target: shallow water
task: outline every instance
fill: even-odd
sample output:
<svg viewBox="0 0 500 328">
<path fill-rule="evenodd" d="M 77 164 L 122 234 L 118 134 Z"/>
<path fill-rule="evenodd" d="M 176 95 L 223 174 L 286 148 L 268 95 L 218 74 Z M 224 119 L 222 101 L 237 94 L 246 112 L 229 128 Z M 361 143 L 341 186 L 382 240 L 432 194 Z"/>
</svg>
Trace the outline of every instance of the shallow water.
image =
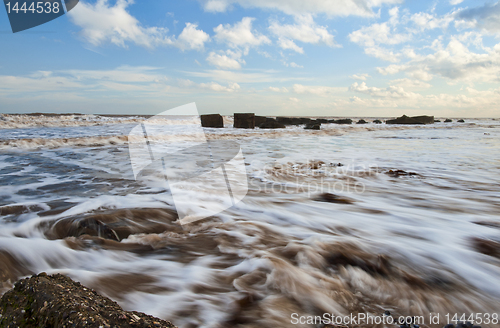
<svg viewBox="0 0 500 328">
<path fill-rule="evenodd" d="M 500 122 L 487 119 L 469 120 L 464 124 L 455 123 L 426 126 L 353 125 L 343 126 L 324 124 L 321 131 L 308 131 L 296 126 L 281 130 L 263 130 L 206 129 L 208 140 L 233 139 L 238 141 L 244 154 L 250 190 L 243 201 L 213 217 L 186 225 L 179 224 L 168 185 L 154 175 L 136 181 L 131 168 L 126 135 L 141 118 L 124 118 L 89 126 L 88 122 L 78 124 L 65 118 L 59 126 L 55 118 L 40 126 L 25 118 L 8 124 L 16 128 L 0 130 L 0 265 L 0 276 L 4 292 L 19 277 L 43 271 L 64 273 L 115 299 L 125 308 L 141 311 L 170 320 L 180 327 L 291 327 L 291 314 L 308 315 L 366 313 L 378 315 L 389 309 L 394 315 L 428 315 L 432 313 L 492 313 L 500 309 Z M 169 145 L 185 143 L 181 131 L 168 140 Z"/>
</svg>

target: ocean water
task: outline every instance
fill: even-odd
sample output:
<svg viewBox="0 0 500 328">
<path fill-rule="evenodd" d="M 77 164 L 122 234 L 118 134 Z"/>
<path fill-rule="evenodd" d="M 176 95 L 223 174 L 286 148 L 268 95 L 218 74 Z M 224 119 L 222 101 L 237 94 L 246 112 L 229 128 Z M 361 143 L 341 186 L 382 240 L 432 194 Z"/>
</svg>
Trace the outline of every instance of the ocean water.
<svg viewBox="0 0 500 328">
<path fill-rule="evenodd" d="M 242 148 L 250 191 L 241 202 L 212 217 L 185 225 L 179 223 L 169 185 L 154 174 L 135 180 L 130 159 L 127 135 L 144 117 L 106 117 L 91 115 L 43 116 L 3 115 L 0 119 L 0 292 L 6 292 L 19 277 L 41 272 L 66 274 L 119 302 L 125 309 L 140 311 L 170 320 L 179 327 L 321 327 L 314 324 L 292 324 L 293 316 L 345 315 L 363 313 L 379 316 L 388 309 L 394 316 L 423 316 L 427 319 L 431 313 L 440 315 L 440 325 L 424 322 L 423 327 L 443 326 L 447 314 L 499 313 L 500 299 L 500 121 L 489 119 L 469 119 L 464 123 L 439 123 L 424 126 L 362 125 L 323 124 L 321 131 L 305 130 L 300 126 L 277 130 L 233 130 L 231 118 L 225 116 L 226 129 L 204 129 L 208 140 L 235 140 Z M 169 147 L 184 147 L 190 132 L 178 126 L 179 122 L 196 124 L 196 118 L 188 117 L 175 120 L 159 119 L 153 123 L 171 132 L 160 142 Z M 500 327 L 493 321 L 482 327 Z M 360 325 L 368 327 L 385 327 L 381 325 Z"/>
</svg>

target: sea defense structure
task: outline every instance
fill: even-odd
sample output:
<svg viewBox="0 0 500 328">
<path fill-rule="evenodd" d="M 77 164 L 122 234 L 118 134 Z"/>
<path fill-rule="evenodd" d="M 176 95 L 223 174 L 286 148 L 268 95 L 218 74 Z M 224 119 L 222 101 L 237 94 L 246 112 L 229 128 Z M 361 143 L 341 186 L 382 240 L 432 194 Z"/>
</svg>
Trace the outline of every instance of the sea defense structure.
<svg viewBox="0 0 500 328">
<path fill-rule="evenodd" d="M 409 117 L 405 115 L 402 116 L 395 119 L 389 120 L 386 121 L 387 124 L 409 124 L 407 125 L 416 124 L 433 124 L 434 122 L 434 116 L 421 116 Z"/>
<path fill-rule="evenodd" d="M 285 125 L 300 125 L 312 123 L 310 118 L 300 117 L 277 117 L 276 120 L 281 123 Z"/>
<path fill-rule="evenodd" d="M 255 116 L 255 126 L 260 127 L 260 125 L 266 122 L 267 118 L 264 116 Z"/>
<path fill-rule="evenodd" d="M 259 128 L 264 129 L 280 129 L 285 128 L 287 127 L 283 124 L 272 118 L 267 118 L 265 122 L 259 125 Z"/>
<path fill-rule="evenodd" d="M 223 120 L 222 116 L 219 114 L 209 114 L 205 115 L 201 115 L 200 117 L 201 119 L 201 123 L 202 127 L 213 128 L 222 128 L 224 127 Z"/>
<path fill-rule="evenodd" d="M 234 116 L 234 127 L 237 128 L 250 129 L 254 129 L 255 127 L 255 114 L 253 113 L 235 113 Z"/>
</svg>

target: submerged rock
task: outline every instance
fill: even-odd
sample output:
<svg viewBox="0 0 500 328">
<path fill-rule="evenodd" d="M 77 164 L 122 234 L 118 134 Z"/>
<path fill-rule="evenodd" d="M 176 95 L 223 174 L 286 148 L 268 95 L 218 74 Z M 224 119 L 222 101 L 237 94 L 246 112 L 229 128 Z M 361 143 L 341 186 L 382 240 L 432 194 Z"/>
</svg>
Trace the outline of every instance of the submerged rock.
<svg viewBox="0 0 500 328">
<path fill-rule="evenodd" d="M 172 323 L 139 312 L 125 311 L 115 302 L 106 297 L 100 295 L 94 290 L 87 288 L 65 276 L 58 274 L 48 276 L 45 272 L 25 279 L 18 281 L 13 289 L 4 294 L 0 301 L 0 327 L 21 327 L 25 328 L 46 327 L 73 327 L 78 328 L 89 327 L 93 328 L 106 327 L 151 327 L 176 328 Z"/>
<path fill-rule="evenodd" d="M 443 122 L 448 123 L 452 122 L 452 120 L 451 119 L 447 119 Z"/>
<path fill-rule="evenodd" d="M 205 115 L 201 115 L 201 123 L 202 127 L 220 128 L 224 127 L 223 123 L 223 119 L 221 115 L 219 114 L 209 114 Z"/>
<path fill-rule="evenodd" d="M 361 119 L 355 124 L 367 124 L 368 122 L 363 119 Z"/>
<path fill-rule="evenodd" d="M 466 122 L 462 119 L 460 119 L 456 122 L 460 123 L 464 123 Z"/>
<path fill-rule="evenodd" d="M 378 124 L 382 124 L 382 121 L 377 119 L 373 121 L 373 123 Z"/>
</svg>

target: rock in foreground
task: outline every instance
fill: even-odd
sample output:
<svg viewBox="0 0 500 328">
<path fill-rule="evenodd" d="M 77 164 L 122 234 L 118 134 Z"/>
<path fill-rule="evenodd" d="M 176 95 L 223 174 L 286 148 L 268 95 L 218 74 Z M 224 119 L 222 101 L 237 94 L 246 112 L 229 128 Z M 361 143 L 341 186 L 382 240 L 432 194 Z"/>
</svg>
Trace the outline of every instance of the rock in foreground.
<svg viewBox="0 0 500 328">
<path fill-rule="evenodd" d="M 118 304 L 106 297 L 101 296 L 91 289 L 87 288 L 65 276 L 58 274 L 50 276 L 42 273 L 37 275 L 18 281 L 13 289 L 4 294 L 0 301 L 0 327 L 19 327 L 23 328 L 40 327 L 96 327 L 151 327 L 176 328 L 172 323 L 138 312 L 124 311 Z"/>
</svg>

